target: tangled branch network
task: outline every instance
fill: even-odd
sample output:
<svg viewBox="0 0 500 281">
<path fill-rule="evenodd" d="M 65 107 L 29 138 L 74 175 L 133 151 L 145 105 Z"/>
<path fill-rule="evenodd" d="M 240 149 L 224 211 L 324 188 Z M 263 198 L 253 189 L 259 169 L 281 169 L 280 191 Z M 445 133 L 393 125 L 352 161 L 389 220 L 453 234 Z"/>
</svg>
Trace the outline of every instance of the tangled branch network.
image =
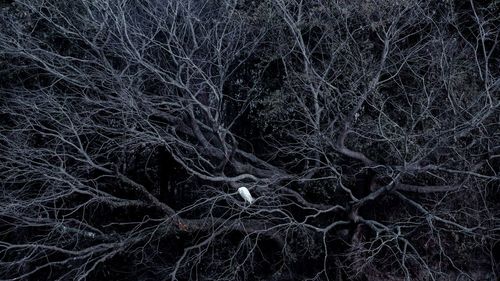
<svg viewBox="0 0 500 281">
<path fill-rule="evenodd" d="M 299 1 L 293 0 L 236 1 L 230 0 L 0 0 L 0 280 L 445 280 L 499 280 L 500 197 L 500 6 L 496 1 L 380 0 Z"/>
</svg>

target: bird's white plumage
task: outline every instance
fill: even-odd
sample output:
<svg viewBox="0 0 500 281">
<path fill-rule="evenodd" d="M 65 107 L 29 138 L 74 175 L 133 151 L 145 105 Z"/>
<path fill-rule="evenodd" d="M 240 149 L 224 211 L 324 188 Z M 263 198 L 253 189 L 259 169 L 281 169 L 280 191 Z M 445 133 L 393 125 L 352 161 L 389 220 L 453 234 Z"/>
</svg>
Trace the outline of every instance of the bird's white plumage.
<svg viewBox="0 0 500 281">
<path fill-rule="evenodd" d="M 247 202 L 251 204 L 253 203 L 255 199 L 254 199 L 250 193 L 250 192 L 247 188 L 243 186 L 243 187 L 238 188 L 238 191 L 241 197 Z"/>
</svg>

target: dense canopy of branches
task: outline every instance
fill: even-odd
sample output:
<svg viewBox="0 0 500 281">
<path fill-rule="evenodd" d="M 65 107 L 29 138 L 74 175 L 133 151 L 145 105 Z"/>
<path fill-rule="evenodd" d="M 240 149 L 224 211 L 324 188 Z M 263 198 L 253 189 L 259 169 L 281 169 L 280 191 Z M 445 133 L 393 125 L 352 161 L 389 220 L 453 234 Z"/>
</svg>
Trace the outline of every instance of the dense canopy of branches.
<svg viewBox="0 0 500 281">
<path fill-rule="evenodd" d="M 496 280 L 499 273 L 500 201 L 500 45 L 500 4 L 471 1 L 409 0 L 272 0 L 258 1 L 236 0 L 17 0 L 0 2 L 0 277 L 5 280 L 199 280 Z M 236 193 L 240 186 L 247 186 L 256 200 L 249 206 Z"/>
</svg>

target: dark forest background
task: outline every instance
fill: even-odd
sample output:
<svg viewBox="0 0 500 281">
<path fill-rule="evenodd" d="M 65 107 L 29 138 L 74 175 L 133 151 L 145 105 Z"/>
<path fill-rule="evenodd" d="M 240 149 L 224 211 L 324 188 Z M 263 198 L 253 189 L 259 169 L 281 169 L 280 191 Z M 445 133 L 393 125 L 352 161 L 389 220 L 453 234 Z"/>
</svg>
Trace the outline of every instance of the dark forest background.
<svg viewBox="0 0 500 281">
<path fill-rule="evenodd" d="M 500 256 L 500 45 L 500 1 L 381 0 L 74 0 L 1 0 L 0 5 L 0 280 L 435 280 L 498 280 Z M 247 205 L 236 191 L 245 185 L 257 200 Z"/>
</svg>

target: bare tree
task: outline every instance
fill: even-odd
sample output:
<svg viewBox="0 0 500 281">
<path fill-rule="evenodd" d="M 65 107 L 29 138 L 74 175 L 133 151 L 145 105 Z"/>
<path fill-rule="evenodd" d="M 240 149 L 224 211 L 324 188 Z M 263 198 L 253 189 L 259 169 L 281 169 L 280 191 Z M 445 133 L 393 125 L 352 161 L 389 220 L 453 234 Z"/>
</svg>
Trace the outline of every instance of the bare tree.
<svg viewBox="0 0 500 281">
<path fill-rule="evenodd" d="M 498 4 L 480 5 L 472 1 L 464 5 L 434 1 L 233 1 L 229 0 L 185 1 L 78 0 L 67 3 L 49 0 L 19 0 L 2 11 L 0 19 L 1 126 L 0 137 L 0 275 L 7 280 L 99 280 L 103 278 L 153 280 L 448 280 L 497 279 L 499 257 L 494 254 L 500 228 L 498 206 L 500 132 L 498 46 L 500 16 Z M 256 199 L 250 206 L 242 202 L 236 188 L 246 185 Z"/>
</svg>

